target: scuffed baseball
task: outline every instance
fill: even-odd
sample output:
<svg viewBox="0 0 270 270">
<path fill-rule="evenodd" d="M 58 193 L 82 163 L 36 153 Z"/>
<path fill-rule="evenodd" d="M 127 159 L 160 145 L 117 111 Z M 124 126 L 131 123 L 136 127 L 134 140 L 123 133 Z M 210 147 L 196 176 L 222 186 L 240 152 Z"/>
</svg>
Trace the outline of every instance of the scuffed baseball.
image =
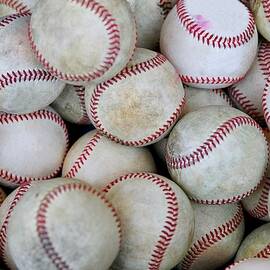
<svg viewBox="0 0 270 270">
<path fill-rule="evenodd" d="M 67 151 L 68 143 L 68 134 L 66 126 L 61 117 L 51 108 L 47 108 L 33 113 L 19 115 L 0 113 L 0 147 L 1 151 L 0 158 L 0 182 L 5 185 L 13 187 L 32 180 L 47 180 L 56 176 L 61 171 L 64 158 Z"/>
<path fill-rule="evenodd" d="M 111 268 L 113 270 L 131 270 L 154 269 L 166 270 L 174 267 L 182 259 L 190 245 L 193 236 L 194 220 L 192 207 L 186 195 L 176 184 L 164 177 L 153 174 L 143 173 L 124 175 L 110 183 L 102 190 L 106 196 L 115 206 L 118 212 L 122 226 L 123 238 L 119 254 Z"/>
<path fill-rule="evenodd" d="M 158 48 L 161 28 L 165 18 L 176 2 L 176 0 L 127 0 L 129 3 L 136 19 L 138 40 L 137 41 L 137 47 L 140 47 L 155 50 Z"/>
<path fill-rule="evenodd" d="M 161 51 L 170 61 L 175 66 L 181 77 L 183 83 L 196 87 L 203 88 L 223 88 L 239 81 L 244 77 L 254 60 L 257 50 L 258 36 L 253 16 L 247 7 L 239 1 L 231 0 L 208 0 L 204 1 L 190 0 L 179 0 L 167 17 L 162 27 L 160 41 Z"/>
<path fill-rule="evenodd" d="M 267 0 L 250 0 L 250 7 L 254 15 L 256 23 L 258 30 L 263 37 L 269 41 L 270 41 L 270 8 L 269 1 Z"/>
<path fill-rule="evenodd" d="M 263 124 L 265 123 L 264 118 L 262 104 L 262 99 L 263 93 L 267 83 L 268 78 L 270 75 L 270 43 L 264 41 L 260 43 L 258 52 L 254 62 L 251 68 L 244 79 L 238 83 L 232 86 L 228 90 L 229 94 L 234 103 L 239 109 L 248 114 L 259 123 Z"/>
<path fill-rule="evenodd" d="M 46 107 L 56 99 L 62 91 L 65 85 L 65 84 L 54 77 L 39 64 L 32 53 L 27 35 L 28 27 L 30 20 L 30 13 L 25 13 L 23 14 L 14 14 L 0 19 L 0 37 L 1 41 L 0 46 L 0 52 L 1 56 L 0 61 L 0 111 L 4 111 L 10 113 L 30 113 Z"/>
<path fill-rule="evenodd" d="M 65 159 L 62 172 L 63 177 L 80 179 L 88 183 L 97 188 L 103 187 L 116 178 L 128 173 L 145 172 L 156 172 L 156 168 L 154 160 L 150 151 L 146 148 L 138 148 L 126 146 L 113 142 L 96 130 L 94 130 L 87 133 L 78 140 L 70 149 Z"/>
<path fill-rule="evenodd" d="M 110 266 L 117 255 L 119 248 L 121 234 L 119 219 L 113 206 L 105 199 L 103 195 L 85 183 L 78 180 L 68 180 L 59 178 L 50 181 L 30 183 L 15 190 L 8 198 L 0 209 L 1 223 L 1 255 L 4 260 L 11 269 L 19 269 L 23 270 L 36 269 L 96 269 L 107 270 Z M 18 230 L 18 223 L 21 228 Z"/>
<path fill-rule="evenodd" d="M 227 270 L 269 270 L 270 266 L 270 260 L 266 259 L 261 259 L 253 258 L 251 259 L 245 260 L 238 263 L 236 263 L 225 269 Z"/>
<path fill-rule="evenodd" d="M 166 58 L 162 55 L 150 50 L 140 48 L 136 50 L 134 55 L 128 66 L 117 75 L 109 80 L 96 86 L 93 91 L 93 86 L 87 86 L 85 95 L 86 109 L 91 121 L 97 129 L 116 142 L 131 146 L 143 146 L 155 143 L 167 135 L 180 116 L 185 102 L 185 94 L 184 89 L 177 73 L 174 68 Z"/>
<path fill-rule="evenodd" d="M 66 121 L 77 124 L 87 125 L 91 123 L 86 111 L 85 104 L 85 100 L 84 96 L 85 92 L 85 88 L 83 86 L 79 86 L 69 85 L 67 84 L 63 91 L 57 99 L 51 105 Z"/>
<path fill-rule="evenodd" d="M 39 0 L 0 0 L 0 17 L 10 15 L 16 13 L 21 13 L 21 14 L 29 11 L 38 1 Z"/>
<path fill-rule="evenodd" d="M 86 1 L 76 0 L 72 1 L 66 0 L 44 0 L 38 2 L 32 10 L 31 24 L 29 30 L 29 37 L 32 48 L 37 58 L 47 70 L 57 77 L 69 83 L 78 85 L 85 84 L 91 81 L 101 82 L 112 77 L 125 67 L 134 52 L 136 39 L 136 29 L 135 20 L 128 3 L 124 0 L 104 0 Z"/>
<path fill-rule="evenodd" d="M 268 147 L 266 139 L 259 125 L 251 118 L 239 110 L 225 106 L 209 106 L 190 113 L 186 115 L 179 121 L 170 134 L 167 146 L 167 164 L 171 177 L 175 181 L 185 190 L 189 197 L 198 202 L 208 204 L 220 204 L 236 202 L 250 195 L 257 187 L 262 179 L 267 166 L 268 156 Z"/>
<path fill-rule="evenodd" d="M 193 241 L 184 259 L 179 265 L 177 269 L 186 270 L 209 270 L 218 269 L 224 265 L 234 257 L 238 249 L 244 235 L 245 226 L 243 212 L 242 208 L 240 204 L 221 205 L 204 205 L 192 203 L 195 219 L 195 228 Z"/>
<path fill-rule="evenodd" d="M 270 258 L 270 223 L 268 223 L 263 225 L 256 229 L 247 236 L 242 243 L 238 251 L 236 256 L 235 261 L 239 261 L 245 259 L 256 257 L 257 258 Z"/>
<path fill-rule="evenodd" d="M 268 166 L 262 182 L 256 191 L 250 196 L 246 198 L 242 201 L 242 203 L 246 211 L 248 211 L 250 215 L 256 218 L 260 219 L 264 221 L 270 221 L 270 175 L 269 156 L 268 159 Z M 263 131 L 267 140 L 269 146 L 270 138 L 270 131 L 267 129 L 263 129 Z"/>
</svg>

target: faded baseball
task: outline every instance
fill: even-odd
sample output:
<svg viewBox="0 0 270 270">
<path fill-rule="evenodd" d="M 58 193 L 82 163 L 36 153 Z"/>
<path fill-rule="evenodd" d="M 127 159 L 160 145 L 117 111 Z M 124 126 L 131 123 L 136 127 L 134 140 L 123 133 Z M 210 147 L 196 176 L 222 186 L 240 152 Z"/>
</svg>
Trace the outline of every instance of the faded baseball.
<svg viewBox="0 0 270 270">
<path fill-rule="evenodd" d="M 227 270 L 269 270 L 270 268 L 270 260 L 266 259 L 261 259 L 254 258 L 246 260 L 234 264 L 225 269 Z"/>
</svg>

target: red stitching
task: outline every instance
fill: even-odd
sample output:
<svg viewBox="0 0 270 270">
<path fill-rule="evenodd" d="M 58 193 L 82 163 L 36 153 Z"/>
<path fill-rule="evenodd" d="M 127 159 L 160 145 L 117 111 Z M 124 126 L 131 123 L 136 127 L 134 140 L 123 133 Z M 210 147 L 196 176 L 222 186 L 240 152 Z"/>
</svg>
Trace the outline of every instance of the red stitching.
<svg viewBox="0 0 270 270">
<path fill-rule="evenodd" d="M 260 130 L 266 141 L 265 136 L 261 128 L 252 118 L 244 116 L 239 116 L 230 119 L 222 124 L 217 130 L 213 132 L 211 136 L 204 142 L 194 151 L 186 156 L 182 156 L 174 157 L 168 154 L 166 155 L 166 159 L 168 167 L 172 169 L 178 169 L 182 170 L 192 166 L 206 158 L 214 149 L 219 146 L 233 130 L 240 126 L 247 125 L 254 127 Z M 208 200 L 200 200 L 190 196 L 189 197 L 194 201 L 201 204 L 224 204 L 236 202 L 243 199 L 253 193 L 257 189 L 260 183 L 256 187 L 245 193 L 240 195 L 234 196 L 231 198 L 226 199 Z"/>
<path fill-rule="evenodd" d="M 5 27 L 16 20 L 22 17 L 27 17 L 31 15 L 30 11 L 22 14 L 15 14 L 11 15 L 1 18 L 0 19 L 0 27 Z"/>
<path fill-rule="evenodd" d="M 180 77 L 183 83 L 190 84 L 229 84 L 234 84 L 240 81 L 244 78 L 244 76 L 238 77 L 195 77 L 187 75 L 180 75 Z"/>
<path fill-rule="evenodd" d="M 256 218 L 260 219 L 265 217 L 268 216 L 269 212 L 268 205 L 269 196 L 270 186 L 270 178 L 266 177 L 264 177 L 263 183 L 263 187 L 258 203 L 255 207 L 254 209 L 248 211 L 250 215 Z"/>
<path fill-rule="evenodd" d="M 31 185 L 31 183 L 27 183 L 19 187 L 17 191 L 16 192 L 15 196 L 8 209 L 7 214 L 4 219 L 3 223 L 0 230 L 0 256 L 5 264 L 7 265 L 5 250 L 7 242 L 7 231 L 10 218 L 14 209 L 19 201 L 29 189 Z"/>
<path fill-rule="evenodd" d="M 248 24 L 245 30 L 240 34 L 236 36 L 229 37 L 229 36 L 223 37 L 225 36 L 219 36 L 209 32 L 202 28 L 190 15 L 187 10 L 185 4 L 185 0 L 179 0 L 176 5 L 177 12 L 179 20 L 185 29 L 195 38 L 199 41 L 205 44 L 213 46 L 214 48 L 218 47 L 219 48 L 235 48 L 249 42 L 253 36 L 255 32 L 255 22 L 252 13 L 245 6 L 247 13 L 248 11 L 249 17 Z"/>
<path fill-rule="evenodd" d="M 265 15 L 269 22 L 270 20 L 270 4 L 268 0 L 261 0 L 261 4 L 262 3 Z"/>
<path fill-rule="evenodd" d="M 255 256 L 253 257 L 260 258 L 270 258 L 270 244 L 269 244 Z"/>
<path fill-rule="evenodd" d="M 100 98 L 105 91 L 112 85 L 116 83 L 129 77 L 135 76 L 142 73 L 158 67 L 168 61 L 163 55 L 157 53 L 155 57 L 145 62 L 140 63 L 130 67 L 128 67 L 123 70 L 111 79 L 98 85 L 93 92 L 91 99 L 90 106 L 91 119 L 95 127 L 99 130 L 114 142 L 119 143 L 130 146 L 142 146 L 146 144 L 150 143 L 160 137 L 174 125 L 181 114 L 185 103 L 185 96 L 181 101 L 179 105 L 165 124 L 152 134 L 151 134 L 144 138 L 136 141 L 129 141 L 123 140 L 109 133 L 102 124 L 98 116 L 97 110 L 99 103 Z"/>
<path fill-rule="evenodd" d="M 16 10 L 16 12 L 21 13 L 30 12 L 30 9 L 25 5 L 23 3 L 16 0 L 0 0 L 0 4 L 3 4 L 9 6 L 11 8 Z"/>
<path fill-rule="evenodd" d="M 179 217 L 179 211 L 177 199 L 175 192 L 172 189 L 164 180 L 155 175 L 148 173 L 131 173 L 124 176 L 120 177 L 113 181 L 108 184 L 103 190 L 104 193 L 108 193 L 114 186 L 124 181 L 128 180 L 132 180 L 136 177 L 136 180 L 145 180 L 150 181 L 154 184 L 161 188 L 164 193 L 165 197 L 167 201 L 167 206 L 168 206 L 166 219 L 164 223 L 164 227 L 162 229 L 157 242 L 152 252 L 150 260 L 148 264 L 148 270 L 157 270 L 159 269 L 166 251 L 170 244 L 174 235 L 177 225 L 177 221 Z"/>
<path fill-rule="evenodd" d="M 185 270 L 191 269 L 193 264 L 198 260 L 200 259 L 200 258 L 206 251 L 217 243 L 221 241 L 227 236 L 233 233 L 240 225 L 243 220 L 244 217 L 242 208 L 240 204 L 239 204 L 235 215 L 232 219 L 221 225 L 216 228 L 213 229 L 208 233 L 203 236 L 194 243 L 189 250 L 182 263 L 182 269 Z"/>
<path fill-rule="evenodd" d="M 79 99 L 81 112 L 82 113 L 82 117 L 80 118 L 79 123 L 84 124 L 89 124 L 90 122 L 90 120 L 87 113 L 85 105 L 85 87 L 83 86 L 74 86 L 74 89 Z"/>
<path fill-rule="evenodd" d="M 62 128 L 64 132 L 65 136 L 66 146 L 67 144 L 66 152 L 67 152 L 69 141 L 67 128 L 64 121 L 62 119 L 59 115 L 51 111 L 45 110 L 40 110 L 35 112 L 26 114 L 8 114 L 4 113 L 0 114 L 0 125 L 10 124 L 22 121 L 34 120 L 43 119 L 50 120 L 54 122 Z M 48 180 L 55 177 L 60 171 L 62 167 L 62 163 L 54 172 L 47 176 L 36 178 L 37 177 L 32 177 L 22 176 L 16 175 L 4 169 L 0 169 L 0 177 L 5 180 L 12 183 L 16 184 L 20 184 L 20 185 L 26 182 L 40 180 Z"/>
<path fill-rule="evenodd" d="M 0 190 L 0 207 L 1 205 L 5 199 L 6 197 L 6 195 L 3 189 L 1 187 Z"/>
<path fill-rule="evenodd" d="M 237 104 L 249 115 L 254 119 L 259 122 L 262 123 L 264 122 L 264 117 L 263 115 L 253 103 L 235 86 L 231 86 L 228 90 L 230 94 L 230 96 L 234 101 Z"/>
<path fill-rule="evenodd" d="M 162 11 L 161 16 L 162 14 L 165 18 L 167 16 L 170 11 L 173 7 L 173 5 L 172 0 L 159 0 L 158 6 L 160 7 Z"/>
<path fill-rule="evenodd" d="M 30 81 L 56 81 L 57 79 L 58 78 L 52 76 L 50 73 L 45 70 L 41 69 L 31 69 L 33 70 L 27 69 L 29 70 L 24 70 L 12 71 L 5 74 L 0 74 L 0 90 L 3 90 L 4 88 L 16 83 Z"/>
<path fill-rule="evenodd" d="M 230 106 L 234 106 L 233 105 L 231 100 L 225 92 L 221 89 L 211 89 L 211 93 L 212 92 L 217 95 L 218 95 L 224 99 Z"/>
<path fill-rule="evenodd" d="M 55 76 L 61 79 L 73 82 L 84 81 L 89 81 L 97 79 L 103 75 L 112 67 L 115 62 L 120 50 L 120 32 L 118 24 L 116 23 L 116 19 L 112 17 L 112 15 L 105 7 L 94 0 L 83 0 L 85 1 L 77 0 L 70 0 L 70 1 L 79 5 L 82 7 L 87 9 L 95 15 L 99 17 L 104 24 L 106 29 L 109 41 L 109 47 L 105 57 L 103 61 L 97 69 L 87 74 L 67 74 L 62 72 L 48 62 L 39 50 L 33 39 L 33 34 L 29 23 L 28 33 L 30 41 L 31 46 L 37 58 L 50 73 Z"/>
<path fill-rule="evenodd" d="M 71 168 L 64 177 L 69 178 L 75 178 L 79 171 L 85 163 L 86 162 L 88 158 L 94 150 L 94 148 L 102 138 L 102 135 L 97 132 L 89 141 L 84 148 L 82 152 L 75 162 L 73 164 Z"/>
<path fill-rule="evenodd" d="M 48 209 L 55 199 L 62 194 L 66 192 L 77 191 L 87 192 L 91 195 L 95 195 L 97 197 L 110 209 L 117 224 L 119 236 L 120 236 L 120 241 L 119 246 L 121 243 L 121 237 L 122 237 L 120 221 L 115 209 L 112 205 L 101 193 L 97 191 L 89 185 L 77 182 L 79 183 L 69 183 L 61 185 L 48 192 L 41 202 L 39 208 L 37 212 L 36 221 L 36 228 L 39 239 L 42 246 L 44 250 L 53 264 L 57 269 L 71 269 L 66 261 L 62 258 L 60 254 L 58 254 L 54 247 L 49 235 L 47 228 L 47 219 Z"/>
<path fill-rule="evenodd" d="M 262 99 L 262 104 L 264 115 L 264 117 L 266 121 L 267 125 L 270 125 L 270 113 L 268 108 L 267 101 L 269 93 L 269 91 L 270 83 L 269 78 L 266 83 Z"/>
</svg>

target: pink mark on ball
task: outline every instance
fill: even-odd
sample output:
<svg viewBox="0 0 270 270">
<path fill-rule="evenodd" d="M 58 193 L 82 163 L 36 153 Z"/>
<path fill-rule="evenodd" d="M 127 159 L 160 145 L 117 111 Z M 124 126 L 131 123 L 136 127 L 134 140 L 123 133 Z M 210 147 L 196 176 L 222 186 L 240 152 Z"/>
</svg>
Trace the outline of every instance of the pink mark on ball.
<svg viewBox="0 0 270 270">
<path fill-rule="evenodd" d="M 211 26 L 211 22 L 206 19 L 201 15 L 195 15 L 194 17 L 196 22 L 202 29 L 206 30 L 210 28 Z"/>
</svg>

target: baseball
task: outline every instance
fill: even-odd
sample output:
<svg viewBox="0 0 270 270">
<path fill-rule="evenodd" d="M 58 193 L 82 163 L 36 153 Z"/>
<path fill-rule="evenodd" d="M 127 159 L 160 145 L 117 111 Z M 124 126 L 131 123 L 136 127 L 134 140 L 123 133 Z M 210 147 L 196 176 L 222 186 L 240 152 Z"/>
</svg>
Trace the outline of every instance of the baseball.
<svg viewBox="0 0 270 270">
<path fill-rule="evenodd" d="M 258 54 L 251 68 L 244 79 L 238 83 L 232 86 L 228 89 L 230 97 L 239 109 L 250 115 L 254 119 L 260 123 L 265 124 L 262 105 L 262 99 L 263 93 L 267 83 L 267 80 L 270 75 L 270 43 L 263 41 L 259 46 Z"/>
<path fill-rule="evenodd" d="M 250 7 L 253 12 L 258 30 L 263 37 L 269 41 L 270 41 L 270 8 L 269 1 L 267 0 L 250 0 Z"/>
<path fill-rule="evenodd" d="M 7 17 L 0 18 L 0 39 L 1 37 L 0 50 L 1 57 L 0 60 L 0 111 L 4 111 L 10 113 L 30 113 L 46 107 L 56 99 L 62 91 L 65 84 L 54 77 L 39 64 L 32 53 L 27 36 L 27 31 L 30 20 L 30 13 L 25 13 L 20 15 L 18 14 L 11 15 Z"/>
<path fill-rule="evenodd" d="M 114 208 L 103 195 L 85 183 L 78 180 L 68 180 L 59 178 L 51 181 L 39 182 L 28 184 L 28 187 L 20 187 L 11 194 L 11 198 L 0 209 L 1 216 L 3 217 L 0 232 L 1 232 L 2 252 L 2 256 L 10 269 L 45 269 L 94 269 L 107 270 L 110 266 L 118 254 L 121 234 L 120 224 L 119 219 Z M 18 230 L 18 224 L 20 224 L 20 230 Z M 106 253 L 102 252 L 106 249 Z"/>
<path fill-rule="evenodd" d="M 238 249 L 244 235 L 245 226 L 244 221 L 243 211 L 240 204 L 233 204 L 218 206 L 220 205 L 204 205 L 192 203 L 193 211 L 194 209 L 195 227 L 193 241 L 184 259 L 177 269 L 186 270 L 208 270 L 217 269 L 232 259 L 235 255 Z"/>
<path fill-rule="evenodd" d="M 186 115 L 179 121 L 170 134 L 167 146 L 167 163 L 170 174 L 173 180 L 177 182 L 193 200 L 200 203 L 207 204 L 220 204 L 236 202 L 250 195 L 257 187 L 262 179 L 267 166 L 268 156 L 268 145 L 261 128 L 252 118 L 238 110 L 227 106 L 209 106 L 190 113 Z"/>
<path fill-rule="evenodd" d="M 32 10 L 32 15 L 29 30 L 29 35 L 31 46 L 37 58 L 51 74 L 69 83 L 78 85 L 85 84 L 91 81 L 103 81 L 112 77 L 125 67 L 132 55 L 134 51 L 136 39 L 136 30 L 135 21 L 128 3 L 124 0 L 95 0 L 91 1 L 71 0 L 44 0 L 38 2 Z"/>
<path fill-rule="evenodd" d="M 24 13 L 30 11 L 30 9 L 39 1 L 37 0 L 0 0 L 0 10 L 3 12 L 0 12 L 0 16 L 5 16 L 10 15 L 16 13 Z"/>
<path fill-rule="evenodd" d="M 167 17 L 162 27 L 160 38 L 161 51 L 177 69 L 183 83 L 196 87 L 203 88 L 223 88 L 239 81 L 244 78 L 255 57 L 257 49 L 258 37 L 256 28 L 252 14 L 246 6 L 239 1 L 231 0 L 207 0 L 203 1 L 191 0 L 179 0 Z"/>
<path fill-rule="evenodd" d="M 270 78 L 269 78 L 266 83 L 263 94 L 262 100 L 262 104 L 263 110 L 265 121 L 268 127 L 269 130 L 270 126 Z"/>
<path fill-rule="evenodd" d="M 190 202 L 182 190 L 174 183 L 164 177 L 153 174 L 145 173 L 138 173 L 123 176 L 109 183 L 103 190 L 106 196 L 113 204 L 117 209 L 122 226 L 123 238 L 119 254 L 111 268 L 113 270 L 131 270 L 154 269 L 165 270 L 173 268 L 184 256 L 192 241 L 194 222 L 193 211 Z"/>
<path fill-rule="evenodd" d="M 130 146 L 143 146 L 155 143 L 160 140 L 168 134 L 181 115 L 185 101 L 185 93 L 181 82 L 177 73 L 174 68 L 164 56 L 156 52 L 144 49 L 136 49 L 134 56 L 127 67 L 116 76 L 109 80 L 96 86 L 93 91 L 93 87 L 86 87 L 85 99 L 87 112 L 94 126 L 112 140 L 119 143 Z"/>
<path fill-rule="evenodd" d="M 257 190 L 250 196 L 246 198 L 242 201 L 242 203 L 245 209 L 249 214 L 255 218 L 262 219 L 260 220 L 266 221 L 270 221 L 270 200 L 269 196 L 270 186 L 270 170 L 269 163 L 264 177 L 262 182 Z M 269 145 L 270 139 L 270 134 L 269 130 L 263 129 L 264 133 Z"/>
<path fill-rule="evenodd" d="M 161 28 L 165 18 L 176 2 L 176 0 L 127 0 L 129 3 L 136 19 L 138 40 L 137 43 L 137 47 L 140 47 L 154 50 L 158 48 Z"/>
<path fill-rule="evenodd" d="M 51 109 L 47 108 L 33 113 L 19 115 L 13 114 L 0 113 L 0 147 L 1 151 L 0 158 L 0 182 L 5 185 L 13 187 L 17 186 L 29 181 L 36 180 L 47 180 L 58 175 L 62 168 L 62 164 L 68 147 L 68 133 L 65 123 L 59 115 Z"/>
<path fill-rule="evenodd" d="M 149 150 L 145 148 L 138 148 L 126 146 L 113 142 L 96 130 L 94 130 L 87 133 L 78 140 L 70 149 L 65 159 L 62 172 L 63 177 L 80 179 L 86 182 L 97 188 L 102 188 L 114 179 L 128 173 L 145 172 L 156 172 L 156 166 L 153 158 Z"/>
<path fill-rule="evenodd" d="M 238 263 L 234 264 L 227 268 L 225 269 L 228 270 L 255 270 L 253 269 L 260 270 L 269 270 L 270 266 L 270 261 L 266 259 L 259 259 L 253 258 L 251 259 L 245 260 Z"/>
<path fill-rule="evenodd" d="M 235 261 L 239 261 L 245 259 L 256 257 L 257 258 L 270 258 L 270 223 L 268 223 L 263 225 L 256 229 L 247 236 L 242 243 L 238 251 L 236 256 Z"/>
<path fill-rule="evenodd" d="M 67 84 L 64 89 L 63 91 L 57 99 L 51 105 L 63 118 L 65 120 L 72 123 L 86 125 L 90 124 L 90 120 L 87 114 L 85 106 L 85 100 L 84 96 L 85 92 L 85 88 L 83 86 L 79 86 L 69 85 Z"/>
</svg>

